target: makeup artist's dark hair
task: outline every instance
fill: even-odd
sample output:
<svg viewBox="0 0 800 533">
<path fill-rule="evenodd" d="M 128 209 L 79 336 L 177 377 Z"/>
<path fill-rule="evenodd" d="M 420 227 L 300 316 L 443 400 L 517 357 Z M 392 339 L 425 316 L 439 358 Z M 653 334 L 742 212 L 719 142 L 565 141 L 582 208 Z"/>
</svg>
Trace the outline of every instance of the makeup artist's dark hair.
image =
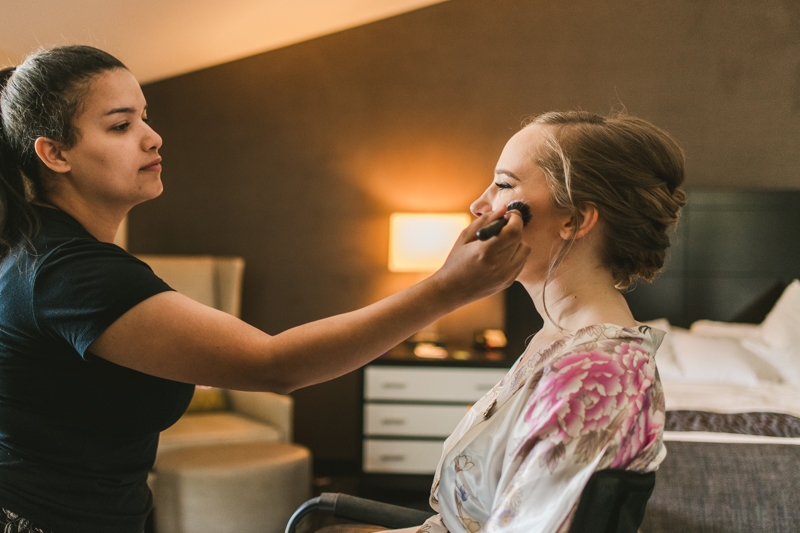
<svg viewBox="0 0 800 533">
<path fill-rule="evenodd" d="M 622 114 L 608 117 L 581 111 L 545 113 L 534 118 L 525 125 L 543 125 L 545 140 L 535 157 L 536 163 L 545 173 L 554 205 L 571 211 L 576 232 L 581 221 L 580 206 L 589 202 L 595 204 L 604 223 L 603 262 L 611 270 L 617 289 L 626 289 L 638 279 L 652 281 L 664 266 L 666 251 L 670 243 L 669 230 L 677 224 L 681 209 L 686 203 L 686 194 L 679 188 L 684 180 L 684 153 L 668 134 L 647 121 Z M 569 251 L 576 238 L 574 234 L 565 241 L 551 262 L 547 276 L 548 280 Z"/>
<path fill-rule="evenodd" d="M 34 143 L 38 137 L 45 137 L 58 142 L 68 149 L 78 142 L 78 133 L 74 125 L 74 120 L 93 80 L 104 72 L 126 68 L 123 63 L 104 51 L 88 46 L 65 46 L 33 53 L 19 67 L 0 70 L 0 258 L 5 257 L 11 249 L 21 243 L 29 246 L 38 229 L 38 220 L 29 202 L 39 197 L 42 192 L 42 164 L 35 152 Z"/>
</svg>

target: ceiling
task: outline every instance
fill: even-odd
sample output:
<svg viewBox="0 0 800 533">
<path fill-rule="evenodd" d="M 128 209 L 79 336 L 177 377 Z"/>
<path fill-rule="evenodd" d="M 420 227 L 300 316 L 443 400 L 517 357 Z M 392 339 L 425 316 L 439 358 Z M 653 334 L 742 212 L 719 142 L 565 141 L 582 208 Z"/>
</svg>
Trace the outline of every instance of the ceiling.
<svg viewBox="0 0 800 533">
<path fill-rule="evenodd" d="M 88 44 L 104 49 L 121 59 L 142 83 L 171 77 L 364 24 L 446 0 L 0 0 L 0 66 L 16 65 L 35 48 L 71 44 Z"/>
</svg>

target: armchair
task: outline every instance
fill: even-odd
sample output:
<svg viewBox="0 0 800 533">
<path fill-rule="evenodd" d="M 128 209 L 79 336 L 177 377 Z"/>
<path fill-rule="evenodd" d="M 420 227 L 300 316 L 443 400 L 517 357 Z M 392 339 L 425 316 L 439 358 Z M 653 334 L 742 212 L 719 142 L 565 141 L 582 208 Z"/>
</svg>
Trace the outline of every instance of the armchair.
<svg viewBox="0 0 800 533">
<path fill-rule="evenodd" d="M 198 386 L 189 409 L 174 425 L 161 433 L 154 470 L 148 479 L 155 501 L 155 528 L 160 533 L 211 533 L 228 528 L 242 533 L 280 531 L 294 508 L 308 496 L 310 491 L 310 455 L 307 449 L 291 444 L 293 436 L 293 402 L 291 397 L 267 392 L 248 392 Z M 216 308 L 238 317 L 240 312 L 244 260 L 236 257 L 142 255 L 138 258 L 150 265 L 154 272 L 177 291 L 199 302 Z M 272 507 L 264 507 L 263 501 L 273 501 Z"/>
<path fill-rule="evenodd" d="M 183 447 L 236 442 L 292 442 L 292 397 L 269 393 L 234 391 L 198 387 L 192 404 L 186 414 L 174 425 L 161 433 L 158 455 Z M 178 292 L 195 300 L 238 317 L 240 313 L 244 260 L 238 257 L 163 255 L 140 255 L 139 258 L 150 266 L 156 274 Z"/>
</svg>

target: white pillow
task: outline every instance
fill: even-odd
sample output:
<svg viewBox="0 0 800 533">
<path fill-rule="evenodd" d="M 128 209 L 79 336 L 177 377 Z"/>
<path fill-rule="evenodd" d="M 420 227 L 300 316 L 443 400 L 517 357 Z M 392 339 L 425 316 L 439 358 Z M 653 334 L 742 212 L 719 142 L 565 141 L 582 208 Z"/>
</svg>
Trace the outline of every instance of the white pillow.
<svg viewBox="0 0 800 533">
<path fill-rule="evenodd" d="M 657 351 L 656 360 L 656 365 L 660 378 L 665 381 L 684 381 L 684 375 L 683 371 L 675 359 L 671 357 L 664 357 L 661 348 Z"/>
<path fill-rule="evenodd" d="M 742 340 L 742 346 L 751 351 L 776 368 L 780 374 L 782 379 L 785 383 L 800 386 L 800 347 L 796 346 L 791 348 L 773 348 L 758 340 Z"/>
<path fill-rule="evenodd" d="M 660 319 L 655 319 L 647 321 L 641 322 L 641 323 L 657 329 L 661 330 L 665 332 L 669 332 L 671 328 L 669 321 L 665 318 L 658 318 Z"/>
<path fill-rule="evenodd" d="M 683 329 L 681 328 L 675 328 L 671 326 L 667 319 L 662 318 L 644 322 L 642 323 L 663 331 L 667 333 L 664 338 L 656 353 L 656 365 L 661 379 L 671 381 L 679 381 L 683 379 L 683 372 L 676 360 L 670 339 L 672 329 Z"/>
<path fill-rule="evenodd" d="M 690 332 L 694 334 L 707 337 L 724 338 L 729 338 L 741 340 L 748 339 L 759 339 L 761 334 L 761 326 L 752 324 L 721 322 L 708 320 L 698 320 L 691 325 Z"/>
<path fill-rule="evenodd" d="M 779 349 L 797 349 L 800 345 L 800 281 L 796 279 L 788 285 L 775 305 L 761 324 L 761 339 L 763 343 L 772 348 Z"/>
<path fill-rule="evenodd" d="M 683 381 L 717 382 L 755 386 L 762 382 L 782 382 L 781 375 L 775 367 L 752 352 L 743 347 L 741 343 L 735 339 L 706 337 L 683 331 L 672 331 L 671 343 L 677 362 L 683 373 Z"/>
</svg>

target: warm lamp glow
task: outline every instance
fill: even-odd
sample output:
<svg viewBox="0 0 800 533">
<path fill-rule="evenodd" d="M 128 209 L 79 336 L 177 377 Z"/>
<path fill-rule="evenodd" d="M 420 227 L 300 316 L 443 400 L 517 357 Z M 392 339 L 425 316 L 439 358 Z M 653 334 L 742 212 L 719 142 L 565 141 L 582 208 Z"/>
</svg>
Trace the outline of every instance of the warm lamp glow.
<svg viewBox="0 0 800 533">
<path fill-rule="evenodd" d="M 443 265 L 449 252 L 460 233 L 470 222 L 470 216 L 464 213 L 450 214 L 427 214 L 393 213 L 390 218 L 389 270 L 395 272 L 433 272 Z"/>
</svg>

